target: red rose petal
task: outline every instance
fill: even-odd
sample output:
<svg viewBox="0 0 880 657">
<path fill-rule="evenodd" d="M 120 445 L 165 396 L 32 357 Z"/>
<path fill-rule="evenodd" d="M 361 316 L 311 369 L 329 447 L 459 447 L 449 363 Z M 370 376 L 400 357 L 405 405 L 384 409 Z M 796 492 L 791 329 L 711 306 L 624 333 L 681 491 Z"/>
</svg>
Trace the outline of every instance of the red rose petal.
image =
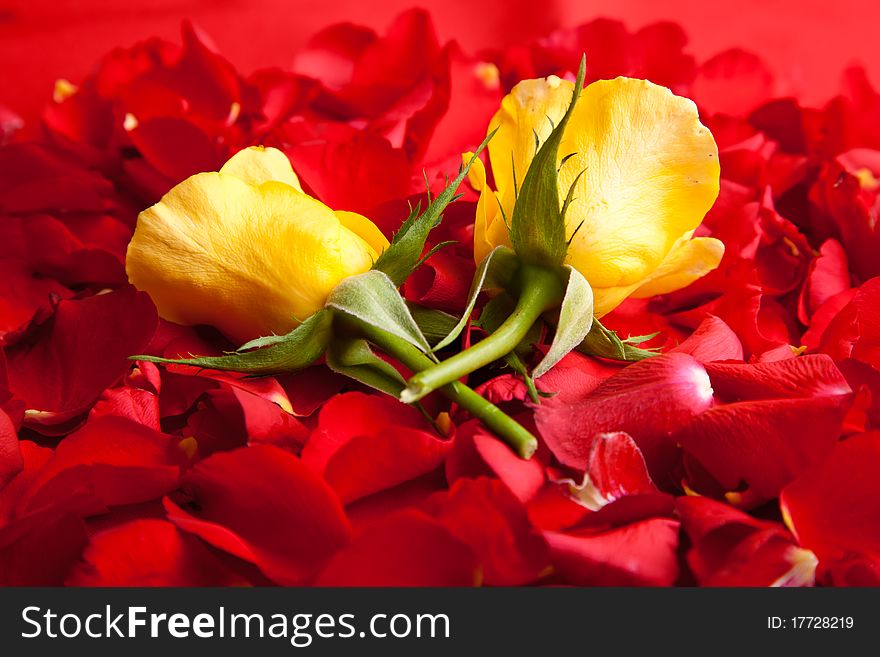
<svg viewBox="0 0 880 657">
<path fill-rule="evenodd" d="M 544 468 L 538 455 L 528 460 L 524 460 L 512 451 L 507 445 L 485 431 L 479 423 L 473 420 L 457 428 L 453 446 L 446 459 L 445 464 L 446 477 L 451 484 L 461 477 L 475 478 L 484 475 L 494 476 L 500 479 L 522 503 L 526 503 L 536 495 L 544 484 L 546 479 Z"/>
<path fill-rule="evenodd" d="M 504 484 L 487 478 L 469 479 L 462 478 L 456 481 L 448 492 L 435 494 L 422 508 L 441 522 L 458 538 L 470 546 L 480 560 L 487 584 L 504 586 L 523 585 L 534 581 L 547 567 L 547 552 L 542 536 L 531 526 L 525 509 Z"/>
<path fill-rule="evenodd" d="M 50 318 L 29 328 L 26 334 L 15 344 L 6 348 L 10 390 L 27 404 L 26 424 L 39 430 L 71 419 L 87 411 L 104 389 L 116 382 L 130 367 L 129 356 L 141 352 L 152 336 L 157 324 L 156 309 L 147 295 L 127 287 L 116 291 L 79 300 L 61 301 Z"/>
<path fill-rule="evenodd" d="M 743 360 L 744 356 L 742 343 L 732 329 L 720 318 L 709 315 L 686 340 L 670 351 L 689 354 L 701 363 L 725 360 Z"/>
<path fill-rule="evenodd" d="M 0 529 L 0 586 L 60 586 L 72 566 L 79 557 L 86 541 L 86 531 L 83 521 L 71 514 L 60 514 L 50 509 L 45 509 Z"/>
<path fill-rule="evenodd" d="M 643 453 L 654 481 L 666 483 L 670 481 L 670 470 L 677 456 L 677 446 L 667 438 L 669 433 L 708 407 L 712 402 L 712 389 L 705 368 L 689 355 L 672 353 L 635 363 L 603 382 L 591 393 L 577 401 L 560 402 L 553 398 L 542 401 L 535 414 L 537 425 L 542 436 L 554 454 L 564 465 L 585 471 L 596 434 L 622 430 L 631 435 Z"/>
<path fill-rule="evenodd" d="M 334 552 L 349 540 L 350 528 L 341 504 L 332 490 L 294 455 L 272 446 L 260 445 L 212 455 L 193 468 L 184 479 L 182 488 L 188 500 L 181 499 L 178 504 L 166 498 L 169 519 L 182 529 L 195 534 L 214 546 L 255 564 L 269 577 L 280 584 L 291 585 L 307 583 Z"/>
<path fill-rule="evenodd" d="M 769 99 L 773 84 L 773 76 L 764 63 L 757 55 L 738 48 L 732 48 L 716 55 L 701 65 L 692 86 L 692 98 L 705 110 L 712 113 L 722 113 L 738 116 L 746 115 L 753 109 Z"/>
<path fill-rule="evenodd" d="M 868 557 L 880 561 L 880 478 L 876 475 L 880 469 L 880 433 L 871 432 L 852 437 L 837 444 L 829 456 L 805 472 L 781 491 L 780 502 L 786 521 L 802 545 L 816 552 L 824 570 L 831 562 L 851 556 Z"/>
<path fill-rule="evenodd" d="M 682 525 L 692 544 L 688 554 L 688 562 L 699 584 L 705 586 L 797 586 L 812 585 L 815 575 L 816 559 L 814 554 L 796 546 L 791 535 L 779 524 L 756 519 L 728 505 L 702 497 L 682 497 L 676 502 Z"/>
<path fill-rule="evenodd" d="M 6 412 L 0 409 L 0 490 L 17 474 L 21 471 L 24 462 L 21 454 L 17 432 L 12 420 Z"/>
<path fill-rule="evenodd" d="M 317 428 L 311 435 L 303 450 L 302 457 L 304 463 L 322 475 L 346 503 L 408 481 L 433 470 L 440 466 L 453 443 L 436 435 L 416 410 L 388 397 L 352 392 L 335 397 L 321 409 Z"/>
<path fill-rule="evenodd" d="M 692 420 L 672 436 L 692 456 L 728 491 L 737 490 L 744 481 L 752 493 L 763 499 L 771 499 L 801 472 L 825 457 L 837 441 L 853 395 L 843 376 L 827 356 L 805 356 L 797 359 L 755 364 L 710 364 L 706 366 L 718 398 L 735 403 L 713 407 Z"/>
<path fill-rule="evenodd" d="M 64 439 L 44 466 L 34 478 L 18 505 L 19 514 L 57 503 L 63 506 L 67 500 L 80 496 L 89 501 L 88 506 L 95 512 L 102 511 L 104 507 L 137 503 L 159 498 L 176 487 L 184 457 L 174 438 L 122 417 L 105 416 L 92 419 L 80 430 Z"/>
<path fill-rule="evenodd" d="M 653 518 L 598 534 L 568 534 L 556 532 L 543 532 L 551 553 L 551 561 L 568 582 L 583 586 L 670 586 L 677 580 L 679 571 L 677 556 L 679 522 L 664 518 Z"/>
<path fill-rule="evenodd" d="M 623 432 L 599 434 L 595 437 L 589 457 L 586 473 L 590 484 L 603 502 L 603 505 L 626 496 L 642 493 L 654 493 L 656 489 L 648 473 L 644 457 L 633 439 Z"/>
<path fill-rule="evenodd" d="M 218 558 L 198 539 L 179 530 L 170 522 L 157 519 L 145 519 L 128 522 L 99 532 L 91 537 L 83 552 L 82 560 L 74 566 L 65 583 L 70 586 L 239 586 L 248 583 L 222 564 Z"/>
<path fill-rule="evenodd" d="M 14 518 L 16 509 L 20 500 L 29 489 L 33 480 L 53 454 L 53 449 L 41 447 L 28 440 L 21 440 L 19 445 L 22 462 L 22 467 L 4 486 L 0 487 L 0 527 L 5 525 Z"/>
<path fill-rule="evenodd" d="M 320 586 L 404 586 L 408 587 L 449 586 L 472 586 L 479 583 L 479 571 L 476 558 L 466 544 L 457 539 L 442 523 L 419 511 L 406 509 L 368 526 L 352 543 L 335 554 L 329 561 L 315 583 Z"/>
</svg>

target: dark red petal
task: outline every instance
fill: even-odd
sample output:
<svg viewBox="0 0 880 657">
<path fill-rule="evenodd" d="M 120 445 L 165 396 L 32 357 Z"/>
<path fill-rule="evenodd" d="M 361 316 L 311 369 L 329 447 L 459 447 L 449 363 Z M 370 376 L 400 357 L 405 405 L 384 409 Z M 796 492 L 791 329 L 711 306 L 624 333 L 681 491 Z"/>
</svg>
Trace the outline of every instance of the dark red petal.
<svg viewBox="0 0 880 657">
<path fill-rule="evenodd" d="M 74 566 L 65 583 L 72 586 L 238 586 L 248 584 L 245 580 L 223 565 L 217 557 L 198 539 L 177 529 L 172 523 L 157 518 L 131 521 L 99 532 L 91 537 L 83 552 L 81 561 Z"/>
<path fill-rule="evenodd" d="M 523 585 L 534 581 L 548 566 L 546 546 L 528 519 L 525 509 L 504 484 L 499 481 L 482 477 L 478 479 L 458 479 L 447 493 L 437 493 L 423 507 L 427 512 L 442 522 L 459 539 L 468 544 L 480 560 L 487 585 Z"/>
<path fill-rule="evenodd" d="M 332 553 L 348 541 L 350 529 L 341 504 L 331 488 L 295 456 L 274 446 L 261 445 L 215 454 L 201 462 L 186 475 L 182 487 L 185 496 L 178 503 L 166 498 L 169 519 L 182 529 L 195 534 L 214 546 L 255 564 L 269 577 L 278 583 L 289 585 L 306 583 L 315 575 Z"/>
<path fill-rule="evenodd" d="M 782 491 L 780 502 L 786 521 L 802 545 L 816 552 L 824 569 L 832 562 L 851 556 L 868 556 L 877 559 L 880 554 L 880 477 L 880 433 L 872 432 L 855 436 L 837 444 L 829 456 L 805 472 Z"/>
<path fill-rule="evenodd" d="M 0 491 L 13 478 L 20 472 L 24 464 L 16 428 L 8 414 L 0 408 Z"/>
<path fill-rule="evenodd" d="M 64 439 L 58 446 L 53 455 L 34 478 L 18 505 L 18 513 L 30 512 L 44 506 L 59 505 L 64 506 L 67 501 L 81 496 L 88 507 L 96 513 L 105 507 L 137 503 L 159 498 L 176 487 L 185 456 L 178 446 L 177 439 L 123 417 L 104 416 L 92 419 L 80 430 Z"/>
<path fill-rule="evenodd" d="M 404 282 L 404 292 L 407 299 L 422 305 L 452 313 L 461 314 L 466 304 L 474 269 L 473 258 L 456 255 L 447 249 L 443 249 L 432 256 Z"/>
<path fill-rule="evenodd" d="M 315 583 L 321 586 L 472 586 L 479 583 L 478 562 L 468 546 L 456 538 L 442 523 L 419 511 L 406 509 L 368 526 L 351 544 L 337 552 L 329 561 Z"/>
<path fill-rule="evenodd" d="M 13 332 L 28 323 L 37 312 L 48 312 L 51 307 L 50 301 L 53 295 L 59 298 L 68 298 L 74 293 L 57 281 L 35 277 L 31 266 L 24 262 L 15 260 L 0 261 L 0 276 L 5 283 L 0 291 L 0 336 Z"/>
<path fill-rule="evenodd" d="M 0 529 L 0 586 L 60 586 L 72 566 L 79 557 L 86 542 L 86 531 L 83 521 L 71 514 L 60 514 L 51 509 L 44 509 Z"/>
<path fill-rule="evenodd" d="M 698 496 L 678 498 L 676 505 L 684 530 L 690 539 L 691 547 L 687 556 L 690 567 L 698 583 L 705 586 L 795 586 L 812 585 L 815 575 L 816 559 L 812 552 L 796 547 L 793 538 L 781 524 L 760 520 L 721 502 Z"/>
<path fill-rule="evenodd" d="M 148 296 L 129 286 L 116 291 L 74 301 L 61 301 L 52 316 L 44 322 L 33 326 L 13 345 L 6 349 L 10 390 L 27 404 L 26 424 L 35 428 L 64 422 L 87 411 L 103 391 L 122 377 L 131 365 L 128 357 L 143 350 L 152 336 L 157 324 L 156 310 Z"/>
<path fill-rule="evenodd" d="M 0 528 L 13 519 L 18 502 L 28 490 L 33 480 L 53 454 L 53 450 L 39 446 L 29 440 L 22 440 L 19 445 L 22 459 L 22 468 L 4 486 L 0 487 Z"/>
<path fill-rule="evenodd" d="M 309 416 L 340 392 L 349 382 L 347 378 L 334 372 L 323 365 L 315 365 L 295 374 L 278 377 L 279 382 L 286 392 L 294 414 L 298 416 Z"/>
</svg>

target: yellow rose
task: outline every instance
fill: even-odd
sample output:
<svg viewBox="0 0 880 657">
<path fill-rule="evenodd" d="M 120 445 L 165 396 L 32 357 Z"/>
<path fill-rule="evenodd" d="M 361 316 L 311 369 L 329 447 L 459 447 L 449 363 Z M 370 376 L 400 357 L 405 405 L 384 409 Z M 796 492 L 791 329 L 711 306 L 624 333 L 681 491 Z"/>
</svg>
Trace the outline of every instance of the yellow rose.
<svg viewBox="0 0 880 657">
<path fill-rule="evenodd" d="M 252 147 L 238 152 L 218 172 L 198 173 L 176 186 L 156 204 L 141 213 L 127 253 L 126 267 L 130 283 L 152 296 L 161 316 L 178 324 L 211 324 L 237 343 L 273 333 L 284 335 L 323 306 L 331 290 L 343 279 L 367 271 L 389 243 L 377 227 L 364 216 L 333 210 L 303 192 L 286 156 L 274 148 Z"/>
<path fill-rule="evenodd" d="M 678 290 L 716 268 L 723 254 L 723 243 L 713 238 L 691 238 L 718 195 L 720 170 L 717 147 L 709 130 L 700 123 L 696 104 L 646 80 L 622 78 L 594 82 L 583 90 L 558 147 L 560 205 L 575 181 L 574 199 L 566 214 L 566 237 L 571 239 L 565 262 L 581 272 L 593 288 L 596 317 L 607 314 L 629 296 L 644 297 Z M 510 245 L 507 223 L 513 213 L 514 201 L 536 151 L 536 136 L 543 144 L 572 101 L 573 83 L 554 77 L 522 81 L 504 98 L 488 129 L 498 129 L 488 147 L 496 191 L 488 188 L 485 169 L 478 160 L 470 170 L 471 183 L 480 193 L 475 229 L 475 257 L 478 263 L 497 245 Z"/>
</svg>

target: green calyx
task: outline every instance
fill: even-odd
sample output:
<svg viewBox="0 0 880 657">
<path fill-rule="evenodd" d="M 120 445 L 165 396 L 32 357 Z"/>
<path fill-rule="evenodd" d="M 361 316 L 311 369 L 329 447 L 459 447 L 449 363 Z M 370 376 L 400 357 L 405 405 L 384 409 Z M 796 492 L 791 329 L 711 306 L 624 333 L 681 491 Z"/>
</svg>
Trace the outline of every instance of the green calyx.
<svg viewBox="0 0 880 657">
<path fill-rule="evenodd" d="M 543 313 L 558 306 L 564 297 L 564 289 L 561 277 L 557 271 L 533 265 L 523 265 L 515 278 L 514 287 L 519 293 L 515 308 L 510 315 L 490 336 L 462 352 L 413 376 L 401 394 L 401 400 L 408 403 L 419 400 L 434 390 L 453 382 L 513 352 Z"/>
<path fill-rule="evenodd" d="M 144 355 L 130 357 L 137 360 L 238 372 L 254 376 L 289 373 L 301 370 L 324 356 L 328 367 L 363 384 L 396 397 L 400 395 L 406 383 L 396 368 L 378 355 L 373 348 L 377 348 L 413 372 L 419 372 L 436 364 L 423 325 L 436 337 L 454 327 L 455 319 L 445 314 L 410 306 L 403 300 L 389 276 L 377 269 L 349 278 L 333 290 L 324 308 L 286 335 L 262 337 L 224 355 L 175 359 Z M 537 447 L 537 439 L 522 426 L 465 385 L 456 382 L 442 386 L 440 392 L 479 419 L 523 458 L 529 458 Z"/>
<path fill-rule="evenodd" d="M 550 267 L 560 266 L 564 261 L 568 247 L 565 216 L 572 200 L 576 179 L 569 189 L 564 202 L 560 206 L 558 171 L 559 147 L 566 127 L 577 103 L 585 78 L 586 60 L 582 57 L 571 101 L 566 112 L 544 143 L 539 146 L 517 194 L 510 225 L 511 244 L 519 257 L 526 263 Z"/>
<path fill-rule="evenodd" d="M 379 257 L 374 264 L 373 269 L 384 273 L 398 286 L 402 285 L 409 275 L 444 244 L 438 245 L 424 255 L 425 246 L 430 232 L 439 225 L 442 219 L 442 214 L 448 205 L 458 199 L 457 190 L 467 176 L 470 168 L 494 135 L 494 130 L 484 140 L 475 151 L 468 163 L 460 167 L 457 177 L 431 202 L 429 193 L 429 205 L 420 215 L 420 204 L 413 207 L 408 217 L 393 237 L 390 245 Z"/>
</svg>

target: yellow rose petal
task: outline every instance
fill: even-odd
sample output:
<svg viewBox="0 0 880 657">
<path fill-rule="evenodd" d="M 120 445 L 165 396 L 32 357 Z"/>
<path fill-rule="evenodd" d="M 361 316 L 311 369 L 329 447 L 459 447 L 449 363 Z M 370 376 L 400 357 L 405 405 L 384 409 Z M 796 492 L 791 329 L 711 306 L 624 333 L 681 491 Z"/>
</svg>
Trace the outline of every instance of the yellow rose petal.
<svg viewBox="0 0 880 657">
<path fill-rule="evenodd" d="M 500 109 L 490 122 L 488 133 L 498 128 L 488 147 L 494 180 L 506 214 L 511 217 L 515 198 L 515 190 L 520 188 L 530 164 L 536 152 L 535 134 L 543 143 L 563 116 L 570 102 L 573 84 L 550 75 L 547 79 L 526 80 L 518 83 L 502 101 Z"/>
<path fill-rule="evenodd" d="M 681 254 L 672 254 L 702 221 L 718 194 L 720 172 L 717 149 L 711 133 L 700 122 L 695 103 L 649 81 L 624 78 L 595 82 L 584 89 L 562 139 L 558 155 L 566 160 L 559 172 L 560 203 L 578 174 L 584 172 L 575 186 L 574 199 L 566 216 L 566 231 L 572 237 L 566 261 L 578 269 L 597 291 L 597 311 L 609 311 L 644 284 L 644 292 L 685 285 L 709 271 L 717 248 L 707 250 L 705 242 L 688 248 Z M 564 114 L 574 91 L 573 83 L 553 77 L 520 82 L 503 101 L 488 129 L 499 128 L 488 147 L 501 205 L 511 217 L 516 188 L 520 187 L 536 151 L 535 136 L 543 143 Z M 476 259 L 496 245 L 509 243 L 505 225 L 490 221 L 488 211 L 478 209 L 475 230 Z M 681 259 L 690 253 L 700 264 L 686 264 Z M 677 262 L 677 275 L 668 268 Z M 488 196 L 484 188 L 480 201 Z"/>
<path fill-rule="evenodd" d="M 240 150 L 224 164 L 219 172 L 234 176 L 253 185 L 259 185 L 268 181 L 275 181 L 285 183 L 302 192 L 302 188 L 287 156 L 279 150 L 271 147 L 254 146 Z"/>
<path fill-rule="evenodd" d="M 341 224 L 363 240 L 379 255 L 389 247 L 389 242 L 380 229 L 371 221 L 362 215 L 353 212 L 343 211 L 334 211 Z"/>
<path fill-rule="evenodd" d="M 127 271 L 132 284 L 151 295 L 162 317 L 181 324 L 212 324 L 234 341 L 241 342 L 264 335 L 285 333 L 322 307 L 331 290 L 346 277 L 367 271 L 378 254 L 369 244 L 346 228 L 329 208 L 285 183 L 270 181 L 256 187 L 229 173 L 202 173 L 189 178 L 166 194 L 159 203 L 141 213 L 127 255 Z M 240 175 L 244 168 L 230 168 Z"/>
<path fill-rule="evenodd" d="M 703 237 L 699 238 L 681 240 L 660 265 L 641 286 L 636 289 L 631 296 L 638 298 L 643 298 L 661 294 L 666 294 L 683 288 L 717 268 L 724 254 L 724 243 L 714 238 Z"/>
<path fill-rule="evenodd" d="M 475 262 L 481 263 L 494 247 L 499 245 L 510 246 L 508 231 L 502 214 L 499 198 L 486 184 L 486 169 L 481 159 L 476 159 L 469 170 L 468 177 L 471 186 L 480 193 L 476 210 L 474 233 L 474 254 Z M 464 153 L 463 159 L 464 164 L 469 163 L 473 153 Z"/>
<path fill-rule="evenodd" d="M 695 103 L 649 81 L 621 78 L 593 83 L 585 88 L 563 137 L 559 154 L 577 153 L 563 165 L 558 178 L 561 199 L 577 175 L 585 169 L 576 186 L 575 197 L 565 221 L 570 232 L 581 225 L 571 243 L 568 260 L 596 287 L 627 286 L 647 278 L 662 262 L 682 235 L 698 226 L 718 195 L 720 170 L 717 147 L 709 130 L 700 123 Z"/>
</svg>

